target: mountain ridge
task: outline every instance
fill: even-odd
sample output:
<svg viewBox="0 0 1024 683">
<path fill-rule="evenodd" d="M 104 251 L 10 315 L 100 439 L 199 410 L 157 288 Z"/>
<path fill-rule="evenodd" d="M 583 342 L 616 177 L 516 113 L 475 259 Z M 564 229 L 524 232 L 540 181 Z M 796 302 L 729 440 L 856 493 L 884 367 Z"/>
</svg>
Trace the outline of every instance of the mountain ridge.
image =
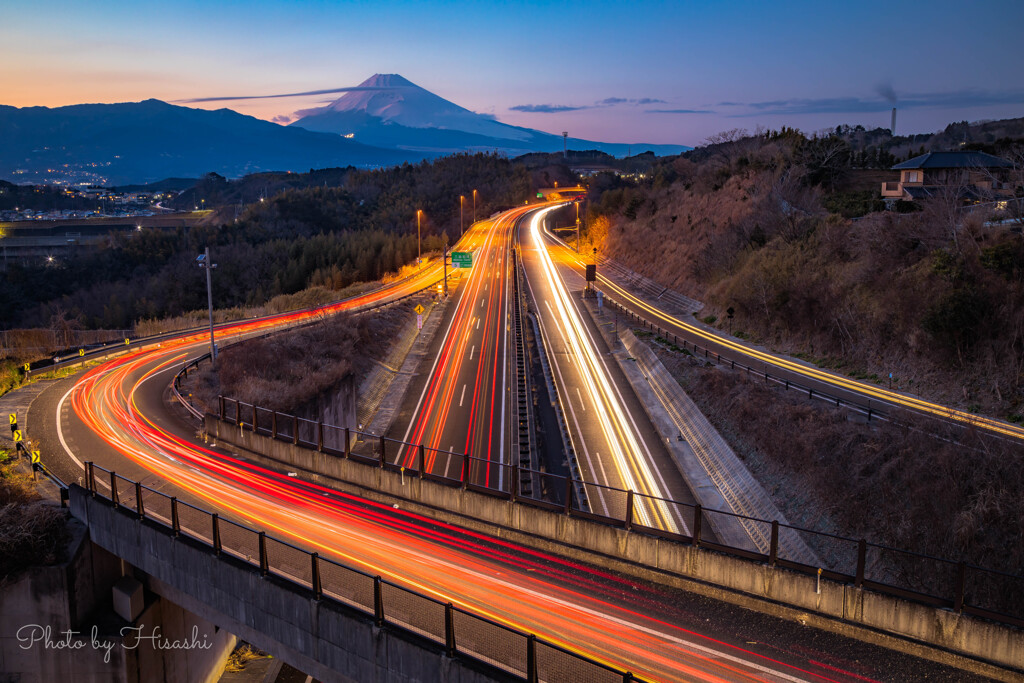
<svg viewBox="0 0 1024 683">
<path fill-rule="evenodd" d="M 227 109 L 207 110 L 183 107 L 152 98 L 135 103 L 83 104 L 52 108 L 35 106 L 23 108 L 0 105 L 0 177 L 19 182 L 39 182 L 39 174 L 65 172 L 68 177 L 103 184 L 143 183 L 169 177 L 199 177 L 211 171 L 231 177 L 267 170 L 307 170 L 314 167 L 353 166 L 366 168 L 420 160 L 428 156 L 419 152 L 379 149 L 339 136 L 286 127 Z"/>
</svg>

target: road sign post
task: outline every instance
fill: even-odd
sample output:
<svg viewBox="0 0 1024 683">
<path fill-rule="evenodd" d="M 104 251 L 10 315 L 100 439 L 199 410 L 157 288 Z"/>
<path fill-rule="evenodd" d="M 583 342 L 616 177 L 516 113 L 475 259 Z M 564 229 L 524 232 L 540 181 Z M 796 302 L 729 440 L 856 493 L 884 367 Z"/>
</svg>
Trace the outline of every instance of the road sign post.
<svg viewBox="0 0 1024 683">
<path fill-rule="evenodd" d="M 472 268 L 472 252 L 453 252 L 451 254 L 453 268 Z"/>
</svg>

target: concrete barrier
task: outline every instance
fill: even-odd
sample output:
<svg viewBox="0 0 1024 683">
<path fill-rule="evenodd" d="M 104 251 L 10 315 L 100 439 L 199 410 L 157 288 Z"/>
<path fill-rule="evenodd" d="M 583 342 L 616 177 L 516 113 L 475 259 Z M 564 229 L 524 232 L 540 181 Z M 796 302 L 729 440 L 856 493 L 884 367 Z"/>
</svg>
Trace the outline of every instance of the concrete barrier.
<svg viewBox="0 0 1024 683">
<path fill-rule="evenodd" d="M 245 450 L 242 456 L 276 468 L 285 467 L 303 478 L 390 505 L 397 502 L 405 509 L 435 519 L 636 577 L 666 584 L 753 609 L 1003 680 L 1024 680 L 1024 631 L 946 609 L 932 607 L 782 568 L 542 509 L 406 475 L 277 441 L 207 415 L 205 421 L 206 434 Z"/>
</svg>

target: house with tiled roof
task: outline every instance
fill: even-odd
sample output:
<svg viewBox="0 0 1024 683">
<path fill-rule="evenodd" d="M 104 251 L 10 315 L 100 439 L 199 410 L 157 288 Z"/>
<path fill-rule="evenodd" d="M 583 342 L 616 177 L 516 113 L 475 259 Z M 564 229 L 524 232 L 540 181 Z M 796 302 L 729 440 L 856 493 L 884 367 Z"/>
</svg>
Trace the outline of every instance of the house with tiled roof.
<svg viewBox="0 0 1024 683">
<path fill-rule="evenodd" d="M 892 170 L 901 172 L 899 181 L 882 182 L 881 195 L 888 204 L 898 200 L 913 201 L 935 196 L 938 191 L 955 187 L 965 202 L 1012 197 L 1014 193 L 1008 177 L 1013 164 L 1006 160 L 980 151 L 955 151 L 951 152 L 928 152 L 893 166 Z"/>
</svg>

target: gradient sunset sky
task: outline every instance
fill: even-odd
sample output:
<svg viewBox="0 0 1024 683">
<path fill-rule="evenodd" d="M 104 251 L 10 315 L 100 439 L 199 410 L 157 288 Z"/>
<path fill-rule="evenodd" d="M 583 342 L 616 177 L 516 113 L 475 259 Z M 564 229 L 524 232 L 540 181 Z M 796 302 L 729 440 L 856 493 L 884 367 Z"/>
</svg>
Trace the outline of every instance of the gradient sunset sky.
<svg viewBox="0 0 1024 683">
<path fill-rule="evenodd" d="M 396 73 L 457 104 L 511 124 L 601 141 L 697 144 L 715 132 L 736 128 L 793 126 L 811 132 L 843 123 L 888 127 L 893 100 L 898 109 L 897 133 L 932 132 L 952 121 L 1024 117 L 1024 0 L 996 0 L 905 2 L 638 2 L 522 3 L 269 1 L 19 2 L 0 0 L 0 104 L 22 107 L 158 99 L 179 103 L 196 98 L 293 93 L 355 86 L 374 73 Z M 286 121 L 295 110 L 317 106 L 341 95 L 191 103 L 210 109 L 225 106 L 257 117 Z"/>
</svg>

